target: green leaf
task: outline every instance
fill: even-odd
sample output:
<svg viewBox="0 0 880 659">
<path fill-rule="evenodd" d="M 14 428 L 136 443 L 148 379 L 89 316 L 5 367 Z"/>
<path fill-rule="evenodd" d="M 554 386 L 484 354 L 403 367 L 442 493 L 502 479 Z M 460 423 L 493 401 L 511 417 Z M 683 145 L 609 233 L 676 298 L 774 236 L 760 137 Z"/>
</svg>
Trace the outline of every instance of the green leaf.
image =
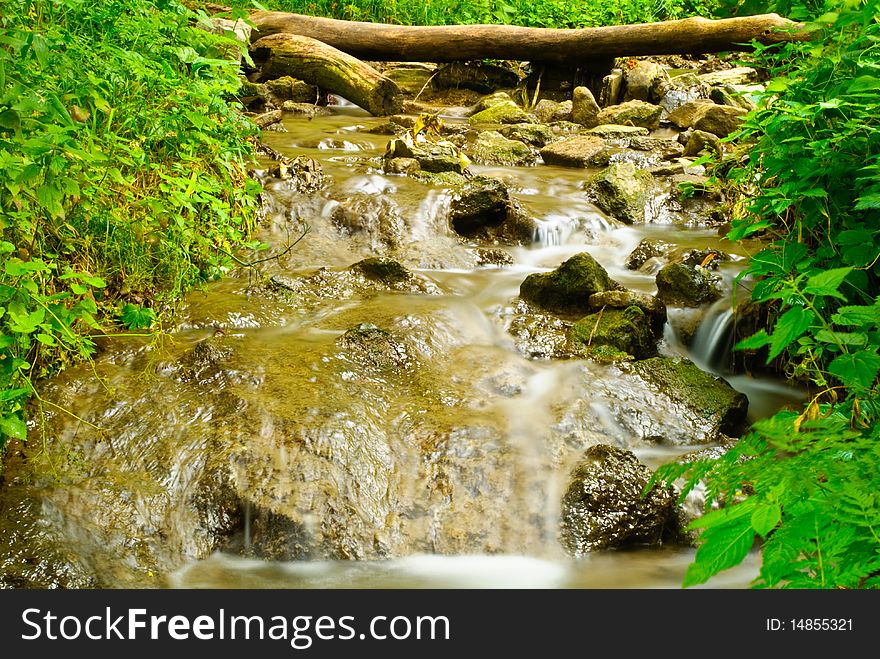
<svg viewBox="0 0 880 659">
<path fill-rule="evenodd" d="M 35 334 L 35 338 L 41 343 L 48 346 L 53 346 L 57 345 L 55 338 L 52 335 L 44 333 Z"/>
<path fill-rule="evenodd" d="M 858 77 L 849 85 L 848 92 L 853 93 L 868 91 L 880 90 L 880 78 L 872 76 L 866 75 Z"/>
<path fill-rule="evenodd" d="M 25 440 L 27 436 L 27 427 L 23 419 L 17 416 L 12 415 L 0 419 L 0 432 L 6 436 L 21 440 Z"/>
<path fill-rule="evenodd" d="M 815 318 L 812 311 L 796 306 L 788 310 L 777 320 L 770 338 L 770 349 L 767 360 L 768 363 L 777 357 L 809 328 Z"/>
<path fill-rule="evenodd" d="M 30 393 L 30 388 L 13 388 L 0 391 L 0 402 L 7 402 L 25 396 Z"/>
<path fill-rule="evenodd" d="M 831 321 L 835 324 L 849 326 L 875 326 L 880 325 L 880 305 L 876 304 L 872 306 L 867 306 L 857 305 L 840 307 L 837 312 L 831 317 Z"/>
<path fill-rule="evenodd" d="M 130 329 L 149 329 L 152 325 L 156 318 L 154 311 L 151 309 L 132 304 L 127 304 L 122 308 L 121 319 L 123 324 Z"/>
<path fill-rule="evenodd" d="M 10 109 L 0 112 L 0 128 L 17 131 L 20 129 L 20 117 L 17 111 Z"/>
<path fill-rule="evenodd" d="M 692 523 L 691 527 L 705 527 L 698 540 L 700 544 L 693 563 L 689 566 L 682 586 L 687 587 L 703 583 L 719 572 L 739 564 L 748 554 L 754 543 L 755 535 L 751 520 L 754 506 L 748 501 L 731 507 L 711 512 Z"/>
<path fill-rule="evenodd" d="M 780 522 L 782 513 L 781 508 L 777 502 L 766 502 L 768 503 L 758 504 L 751 516 L 751 524 L 756 533 L 765 538 Z"/>
<path fill-rule="evenodd" d="M 833 269 L 822 272 L 809 278 L 805 287 L 804 292 L 816 295 L 830 296 L 842 299 L 847 299 L 838 292 L 838 288 L 852 271 L 851 267 Z"/>
<path fill-rule="evenodd" d="M 847 386 L 868 389 L 872 386 L 880 369 L 880 356 L 874 351 L 862 350 L 851 354 L 841 354 L 829 364 L 828 371 L 837 377 Z"/>
<path fill-rule="evenodd" d="M 817 332 L 815 336 L 817 340 L 826 343 L 855 346 L 861 347 L 866 345 L 868 341 L 867 335 L 863 333 L 855 333 L 831 331 L 823 329 Z"/>
<path fill-rule="evenodd" d="M 765 330 L 761 329 L 753 335 L 738 342 L 735 346 L 736 350 L 758 349 L 770 344 L 772 340 Z"/>
</svg>

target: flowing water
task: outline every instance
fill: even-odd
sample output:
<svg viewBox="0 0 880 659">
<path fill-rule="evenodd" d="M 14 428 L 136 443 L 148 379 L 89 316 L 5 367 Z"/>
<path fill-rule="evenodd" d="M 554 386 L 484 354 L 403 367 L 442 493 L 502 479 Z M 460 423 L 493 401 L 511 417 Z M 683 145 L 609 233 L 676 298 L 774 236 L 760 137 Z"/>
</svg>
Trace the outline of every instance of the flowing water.
<svg viewBox="0 0 880 659">
<path fill-rule="evenodd" d="M 731 250 L 711 228 L 664 223 L 625 227 L 604 216 L 584 198 L 584 171 L 551 167 L 474 169 L 507 182 L 516 200 L 535 219 L 534 244 L 501 248 L 511 257 L 505 266 L 479 265 L 477 246 L 464 243 L 447 228 L 448 191 L 409 178 L 382 174 L 376 160 L 390 138 L 364 131 L 382 122 L 344 106 L 330 117 L 285 119 L 287 133 L 266 133 L 266 142 L 286 155 L 316 158 L 333 182 L 319 194 L 294 194 L 280 181 L 267 184 L 269 210 L 263 238 L 279 258 L 239 272 L 186 299 L 166 340 L 105 339 L 94 371 L 75 368 L 49 383 L 42 395 L 76 416 L 50 408 L 28 447 L 10 451 L 1 503 L 0 570 L 6 585 L 225 587 L 677 587 L 693 553 L 686 547 L 605 552 L 574 561 L 564 556 L 557 539 L 560 500 L 570 469 L 584 449 L 599 442 L 627 448 L 652 467 L 693 449 L 694 427 L 677 405 L 662 401 L 626 370 L 581 359 L 550 360 L 510 329 L 518 322 L 516 298 L 525 275 L 552 269 L 577 252 L 589 251 L 624 287 L 653 294 L 654 273 L 625 269 L 626 256 L 646 236 L 688 247 Z M 729 340 L 728 304 L 709 311 L 689 349 L 680 340 L 680 327 L 698 322 L 689 311 L 672 310 L 661 354 L 690 356 L 706 369 L 722 373 Z M 415 273 L 406 283 L 382 287 L 347 268 L 376 254 L 391 256 Z M 731 378 L 751 398 L 753 414 L 766 414 L 797 395 L 773 382 Z M 756 573 L 753 560 L 709 585 L 744 586 Z M 720 268 L 728 294 L 740 263 L 733 260 Z M 286 252 L 308 225 L 306 238 Z"/>
</svg>

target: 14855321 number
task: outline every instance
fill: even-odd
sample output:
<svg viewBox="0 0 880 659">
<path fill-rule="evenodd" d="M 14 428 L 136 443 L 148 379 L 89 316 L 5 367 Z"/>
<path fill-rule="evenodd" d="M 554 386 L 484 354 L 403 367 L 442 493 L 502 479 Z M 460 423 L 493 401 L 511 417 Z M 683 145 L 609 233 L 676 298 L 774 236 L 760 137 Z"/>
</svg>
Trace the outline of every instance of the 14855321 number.
<svg viewBox="0 0 880 659">
<path fill-rule="evenodd" d="M 852 619 L 840 618 L 794 618 L 790 620 L 790 629 L 800 631 L 852 631 Z"/>
</svg>

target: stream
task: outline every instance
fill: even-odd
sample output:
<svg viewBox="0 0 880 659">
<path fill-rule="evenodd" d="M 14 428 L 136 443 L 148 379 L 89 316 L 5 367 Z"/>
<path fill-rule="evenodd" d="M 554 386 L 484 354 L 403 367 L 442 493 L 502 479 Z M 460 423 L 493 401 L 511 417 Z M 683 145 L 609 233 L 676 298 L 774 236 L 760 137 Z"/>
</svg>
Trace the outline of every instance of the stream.
<svg viewBox="0 0 880 659">
<path fill-rule="evenodd" d="M 575 560 L 559 544 L 560 503 L 572 468 L 586 448 L 600 443 L 630 450 L 650 468 L 712 443 L 693 442 L 694 424 L 676 403 L 662 400 L 623 367 L 584 359 L 558 359 L 523 323 L 517 299 L 521 282 L 531 273 L 550 271 L 573 255 L 587 251 L 626 289 L 654 294 L 656 271 L 626 269 L 626 258 L 644 238 L 658 238 L 684 248 L 723 250 L 733 257 L 720 265 L 723 300 L 696 310 L 671 308 L 658 353 L 689 358 L 704 370 L 721 374 L 750 400 L 749 419 L 767 415 L 800 395 L 779 382 L 725 372 L 731 339 L 731 294 L 746 253 L 719 238 L 717 228 L 667 220 L 625 226 L 600 212 L 583 194 L 584 170 L 552 166 L 506 167 L 472 165 L 473 173 L 499 178 L 535 227 L 531 245 L 490 245 L 464 241 L 448 227 L 449 191 L 442 186 L 383 172 L 376 164 L 391 137 L 367 131 L 387 121 L 340 104 L 327 117 L 284 117 L 285 132 L 264 132 L 264 142 L 289 158 L 304 156 L 319 162 L 330 184 L 317 194 L 294 193 L 282 180 L 266 179 L 267 215 L 261 238 L 272 247 L 251 257 L 278 256 L 189 295 L 160 339 L 118 338 L 102 340 L 95 368 L 74 367 L 48 383 L 40 395 L 71 413 L 49 408 L 28 445 L 10 450 L 0 498 L 0 584 L 30 587 L 319 588 L 452 587 L 678 588 L 694 549 L 671 545 L 594 552 Z M 349 266 L 376 255 L 392 257 L 411 273 L 403 282 L 380 285 Z M 746 587 L 758 571 L 755 557 L 708 582 L 708 587 Z M 506 253 L 500 264 L 485 263 L 480 248 Z M 307 226 L 307 235 L 288 251 Z"/>
</svg>

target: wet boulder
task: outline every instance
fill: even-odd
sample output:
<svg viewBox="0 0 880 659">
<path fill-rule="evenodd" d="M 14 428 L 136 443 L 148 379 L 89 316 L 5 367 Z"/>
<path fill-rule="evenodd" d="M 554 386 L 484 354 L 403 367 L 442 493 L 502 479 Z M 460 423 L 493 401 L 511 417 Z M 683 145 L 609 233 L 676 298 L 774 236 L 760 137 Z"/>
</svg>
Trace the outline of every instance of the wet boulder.
<svg viewBox="0 0 880 659">
<path fill-rule="evenodd" d="M 436 72 L 432 80 L 432 84 L 435 89 L 453 89 L 464 88 L 487 94 L 500 89 L 513 88 L 519 84 L 519 75 L 512 69 L 502 66 L 480 62 L 453 62 L 442 66 Z"/>
<path fill-rule="evenodd" d="M 536 157 L 534 153 L 527 145 L 520 141 L 506 138 L 501 133 L 494 131 L 485 131 L 480 134 L 469 150 L 470 155 L 475 163 L 483 165 L 506 166 L 529 166 L 535 164 Z"/>
<path fill-rule="evenodd" d="M 416 142 L 409 133 L 404 135 L 389 142 L 384 157 L 386 163 L 397 158 L 406 158 L 416 160 L 422 170 L 432 173 L 449 172 L 462 172 L 462 163 L 458 148 L 453 144 L 447 141 L 431 142 Z"/>
<path fill-rule="evenodd" d="M 635 291 L 625 290 L 612 290 L 592 294 L 589 299 L 590 306 L 597 309 L 607 308 L 614 309 L 625 309 L 632 306 L 637 307 L 650 318 L 652 331 L 658 338 L 662 333 L 662 329 L 667 319 L 667 312 L 665 304 L 652 295 Z"/>
<path fill-rule="evenodd" d="M 662 91 L 669 82 L 669 76 L 662 66 L 649 60 L 641 60 L 632 68 L 627 70 L 625 74 L 625 89 L 623 98 L 624 102 L 630 101 L 657 102 L 662 95 Z"/>
<path fill-rule="evenodd" d="M 702 99 L 707 99 L 709 95 L 709 88 L 693 73 L 686 73 L 671 78 L 664 88 L 662 96 L 657 103 L 664 109 L 670 113 L 676 110 L 684 104 Z"/>
<path fill-rule="evenodd" d="M 655 485 L 646 496 L 641 496 L 652 475 L 651 471 L 637 459 L 632 452 L 606 445 L 600 444 L 588 448 L 572 472 L 570 481 L 562 500 L 560 540 L 565 551 L 576 558 L 593 551 L 635 545 L 656 545 L 677 536 L 675 509 L 675 498 L 671 490 Z"/>
<path fill-rule="evenodd" d="M 550 123 L 558 121 L 573 121 L 573 101 L 566 101 L 558 102 L 547 99 L 542 99 L 534 107 L 533 112 L 540 122 L 545 123 Z"/>
<path fill-rule="evenodd" d="M 596 120 L 600 112 L 600 108 L 593 95 L 587 87 L 579 86 L 574 89 L 572 96 L 572 101 L 571 120 L 576 123 L 589 127 L 602 123 Z"/>
<path fill-rule="evenodd" d="M 710 92 L 709 97 L 718 104 L 741 108 L 750 111 L 756 108 L 756 104 L 748 96 L 740 92 L 732 85 L 724 85 L 713 87 Z"/>
<path fill-rule="evenodd" d="M 590 311 L 589 298 L 593 293 L 619 288 L 618 284 L 612 280 L 605 269 L 588 253 L 582 252 L 571 257 L 551 272 L 530 274 L 520 285 L 520 297 L 542 309 L 563 314 L 585 312 Z"/>
<path fill-rule="evenodd" d="M 627 224 L 645 222 L 645 209 L 654 186 L 654 180 L 650 172 L 639 169 L 632 162 L 614 163 L 588 180 L 586 186 L 587 195 L 601 211 Z"/>
<path fill-rule="evenodd" d="M 601 124 L 584 131 L 584 135 L 590 135 L 600 137 L 604 139 L 625 139 L 640 136 L 646 136 L 650 133 L 647 127 L 613 124 Z"/>
<path fill-rule="evenodd" d="M 576 135 L 550 144 L 540 150 L 540 154 L 545 164 L 569 167 L 587 167 L 593 158 L 607 147 L 603 139 L 596 136 L 582 136 Z"/>
<path fill-rule="evenodd" d="M 402 265 L 397 261 L 389 258 L 379 257 L 369 257 L 350 266 L 350 270 L 359 273 L 368 279 L 390 285 L 396 285 L 410 280 L 412 276 L 410 272 Z"/>
<path fill-rule="evenodd" d="M 216 335 L 200 341 L 190 350 L 182 356 L 179 362 L 179 377 L 185 381 L 193 381 L 203 384 L 218 380 L 223 377 L 223 362 L 230 357 L 233 351 L 222 335 Z"/>
<path fill-rule="evenodd" d="M 629 255 L 625 263 L 626 268 L 633 270 L 640 269 L 648 260 L 659 257 L 667 257 L 675 247 L 671 244 L 657 239 L 646 238 L 641 240 L 634 250 Z"/>
<path fill-rule="evenodd" d="M 656 355 L 656 340 L 649 317 L 638 306 L 630 306 L 623 309 L 605 308 L 596 313 L 587 316 L 574 323 L 571 330 L 571 340 L 586 356 L 595 358 L 601 361 L 618 361 L 632 359 L 642 359 Z"/>
<path fill-rule="evenodd" d="M 748 112 L 744 108 L 719 105 L 711 101 L 696 101 L 682 106 L 669 115 L 669 121 L 681 128 L 691 128 L 711 133 L 719 137 L 725 137 L 738 129 Z"/>
<path fill-rule="evenodd" d="M 572 344 L 570 340 L 571 321 L 537 309 L 527 302 L 520 300 L 515 307 L 508 328 L 509 334 L 513 337 L 516 348 L 524 356 L 533 359 L 567 359 L 574 356 Z"/>
<path fill-rule="evenodd" d="M 659 126 L 659 121 L 663 110 L 661 106 L 637 100 L 632 100 L 625 103 L 604 108 L 595 118 L 594 125 L 617 125 L 641 127 L 650 130 L 656 130 Z"/>
<path fill-rule="evenodd" d="M 614 68 L 609 75 L 604 76 L 602 80 L 599 101 L 600 106 L 608 106 L 617 104 L 624 81 L 623 69 L 618 68 Z"/>
<path fill-rule="evenodd" d="M 684 147 L 676 140 L 664 138 L 637 136 L 629 139 L 629 148 L 651 154 L 651 159 L 655 161 L 669 161 L 674 160 L 681 156 L 684 152 Z"/>
<path fill-rule="evenodd" d="M 468 119 L 468 123 L 473 124 L 487 123 L 488 124 L 508 124 L 529 123 L 534 121 L 523 109 L 518 106 L 512 101 L 503 101 L 491 107 L 471 115 Z"/>
<path fill-rule="evenodd" d="M 702 83 L 710 86 L 715 85 L 730 85 L 745 84 L 757 81 L 757 72 L 754 68 L 742 66 L 729 69 L 723 69 L 702 74 L 701 73 L 698 77 Z"/>
<path fill-rule="evenodd" d="M 506 103 L 514 102 L 510 95 L 506 92 L 496 92 L 480 99 L 474 107 L 473 114 L 475 114 L 499 105 Z"/>
<path fill-rule="evenodd" d="M 713 101 L 701 98 L 684 103 L 669 113 L 668 118 L 669 122 L 682 129 L 687 129 L 692 127 L 697 118 L 703 110 L 704 107 L 715 105 Z"/>
<path fill-rule="evenodd" d="M 695 307 L 716 300 L 721 297 L 720 282 L 719 278 L 704 267 L 688 265 L 684 263 L 672 263 L 663 267 L 656 276 L 657 292 L 658 299 L 668 305 L 674 306 Z"/>
<path fill-rule="evenodd" d="M 474 177 L 455 189 L 449 211 L 449 222 L 454 231 L 460 235 L 471 236 L 486 227 L 495 227 L 505 222 L 508 218 L 510 207 L 510 200 L 508 188 L 500 180 L 489 177 Z"/>
<path fill-rule="evenodd" d="M 286 101 L 291 101 L 295 103 L 309 103 L 314 105 L 320 98 L 320 92 L 318 88 L 301 80 L 293 78 L 289 76 L 284 76 L 279 78 L 267 81 L 265 84 L 269 100 L 275 105 L 279 107 Z"/>
<path fill-rule="evenodd" d="M 537 148 L 543 147 L 549 143 L 554 139 L 554 134 L 549 126 L 542 124 L 535 124 L 528 123 L 524 124 L 516 124 L 503 126 L 498 132 L 506 138 L 519 141 Z"/>
<path fill-rule="evenodd" d="M 713 441 L 722 433 L 729 436 L 739 436 L 745 424 L 748 410 L 748 400 L 746 396 L 732 388 L 726 380 L 704 372 L 689 360 L 685 359 L 664 357 L 654 357 L 634 363 L 631 370 L 652 389 L 683 408 L 682 417 L 693 419 L 696 441 Z"/>
<path fill-rule="evenodd" d="M 682 154 L 686 157 L 695 157 L 705 152 L 709 152 L 721 155 L 724 151 L 719 137 L 712 133 L 701 130 L 691 130 Z"/>
</svg>

